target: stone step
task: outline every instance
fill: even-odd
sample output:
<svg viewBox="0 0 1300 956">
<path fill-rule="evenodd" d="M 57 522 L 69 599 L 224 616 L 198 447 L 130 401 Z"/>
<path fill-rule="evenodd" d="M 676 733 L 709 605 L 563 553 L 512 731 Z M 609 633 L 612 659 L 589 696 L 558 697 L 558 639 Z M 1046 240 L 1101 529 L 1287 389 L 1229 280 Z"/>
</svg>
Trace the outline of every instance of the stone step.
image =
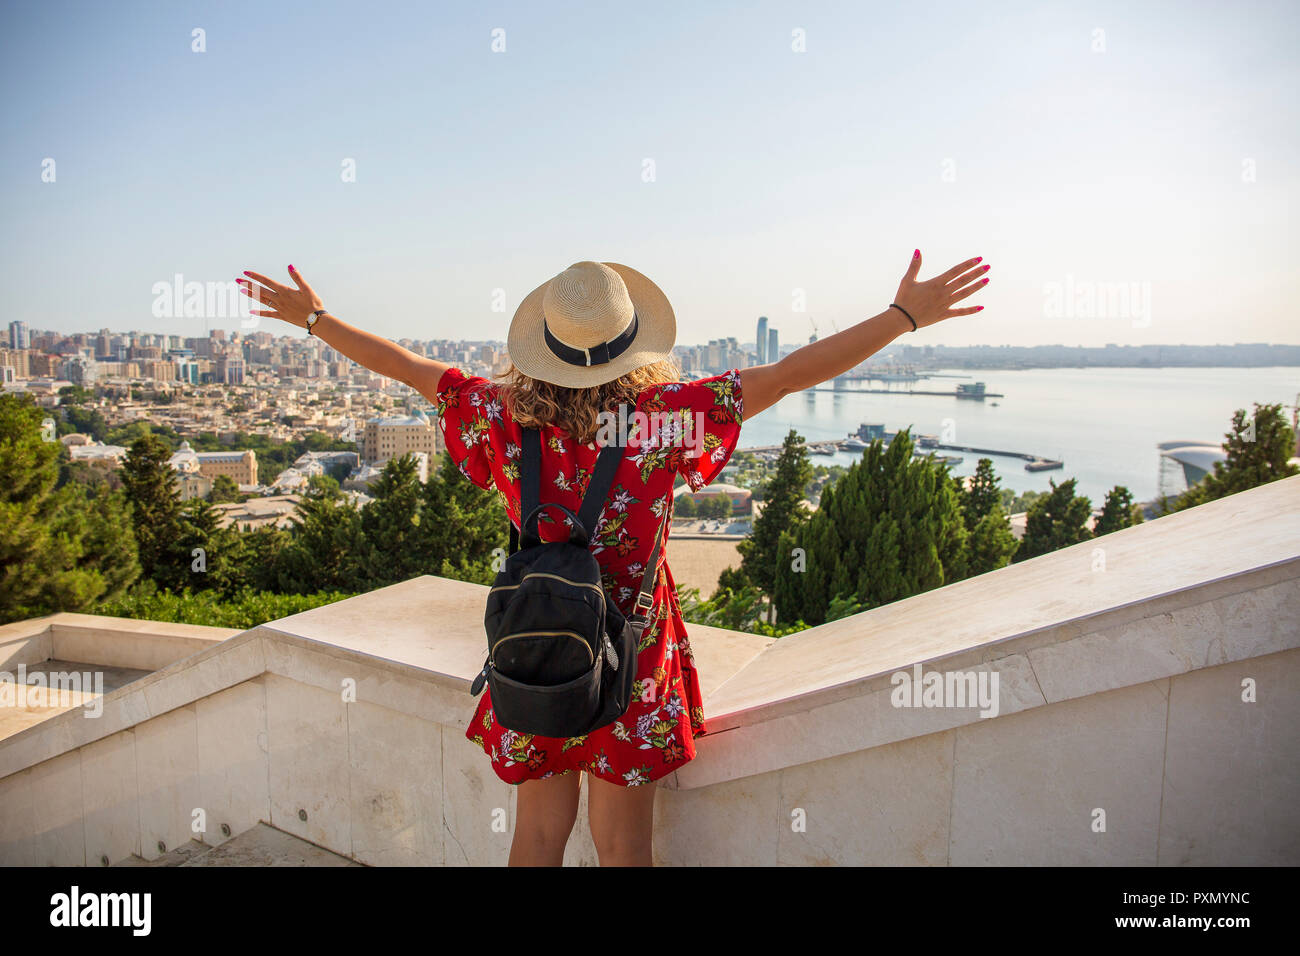
<svg viewBox="0 0 1300 956">
<path fill-rule="evenodd" d="M 258 866 L 299 867 L 362 866 L 355 861 L 322 848 L 263 823 L 259 824 L 220 845 L 181 863 L 182 866 Z"/>
<path fill-rule="evenodd" d="M 187 844 L 172 849 L 152 860 L 145 859 L 139 856 L 133 855 L 112 865 L 116 867 L 160 867 L 185 865 L 189 861 L 212 850 L 211 846 L 191 839 Z"/>
<path fill-rule="evenodd" d="M 203 866 L 361 866 L 355 861 L 324 849 L 264 823 L 259 824 L 215 847 L 197 841 L 172 849 L 152 860 L 133 855 L 112 865 L 124 867 Z"/>
</svg>

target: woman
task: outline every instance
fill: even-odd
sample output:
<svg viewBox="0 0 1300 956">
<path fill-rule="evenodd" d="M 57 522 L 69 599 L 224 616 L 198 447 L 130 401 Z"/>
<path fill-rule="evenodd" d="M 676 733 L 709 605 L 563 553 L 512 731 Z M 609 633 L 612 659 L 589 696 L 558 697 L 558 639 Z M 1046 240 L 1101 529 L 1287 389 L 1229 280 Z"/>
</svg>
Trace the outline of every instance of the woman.
<svg viewBox="0 0 1300 956">
<path fill-rule="evenodd" d="M 644 432 L 635 427 L 592 535 L 592 547 L 613 600 L 627 616 L 658 535 L 668 536 L 676 478 L 698 491 L 716 477 L 738 443 L 741 424 L 790 394 L 845 373 L 903 333 L 984 308 L 952 306 L 988 283 L 980 258 L 969 260 L 928 281 L 916 281 L 922 260 L 917 250 L 890 306 L 870 319 L 799 349 L 778 361 L 683 383 L 671 354 L 676 332 L 673 310 L 659 287 L 637 271 L 616 263 L 578 262 L 526 296 L 512 320 L 507 343 L 512 366 L 503 382 L 490 382 L 350 326 L 332 315 L 291 264 L 292 287 L 250 271 L 240 282 L 266 309 L 252 311 L 302 327 L 365 367 L 407 384 L 436 404 L 447 449 L 460 471 L 478 486 L 498 491 L 513 524 L 519 527 L 521 425 L 541 429 L 543 499 L 576 511 L 599 450 L 596 439 L 609 414 L 624 401 L 646 416 Z M 482 696 L 465 736 L 486 752 L 498 777 L 519 787 L 510 865 L 560 865 L 576 817 L 581 776 L 588 776 L 590 828 L 602 865 L 651 865 L 654 782 L 695 757 L 695 738 L 706 733 L 700 688 L 667 561 L 657 571 L 653 608 L 636 657 L 639 694 L 621 719 L 580 738 L 550 738 L 516 733 L 494 722 L 489 692 Z M 538 526 L 542 541 L 568 539 L 567 520 L 542 514 Z"/>
</svg>

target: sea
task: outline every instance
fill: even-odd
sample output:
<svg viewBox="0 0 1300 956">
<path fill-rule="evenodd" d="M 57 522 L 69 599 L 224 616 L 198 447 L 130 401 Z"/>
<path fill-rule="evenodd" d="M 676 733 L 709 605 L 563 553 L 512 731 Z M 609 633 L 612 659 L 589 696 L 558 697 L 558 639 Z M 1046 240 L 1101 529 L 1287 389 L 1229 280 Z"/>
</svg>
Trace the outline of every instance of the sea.
<svg viewBox="0 0 1300 956">
<path fill-rule="evenodd" d="M 938 370 L 912 384 L 866 382 L 836 391 L 809 390 L 789 396 L 743 423 L 740 448 L 780 444 L 791 427 L 808 440 L 844 438 L 864 422 L 884 424 L 886 432 L 911 427 L 913 435 L 933 434 L 945 443 L 1025 453 L 1064 461 L 1063 469 L 1026 473 L 1022 459 L 990 455 L 1004 489 L 1048 491 L 1050 482 L 1076 478 L 1076 490 L 1100 508 L 1108 489 L 1124 484 L 1138 501 L 1149 501 L 1160 493 L 1182 490 L 1179 471 L 1161 463 L 1157 444 L 1172 441 L 1223 443 L 1235 409 L 1253 410 L 1253 403 L 1295 405 L 1300 399 L 1300 367 L 1261 368 L 1062 368 L 996 371 Z M 984 382 L 987 391 L 1003 395 L 981 401 L 908 394 L 908 389 L 954 392 L 958 383 Z M 964 452 L 943 452 L 964 458 L 950 469 L 959 476 L 972 474 L 981 455 Z M 862 455 L 861 451 L 812 456 L 813 464 L 851 464 Z M 861 388 L 887 388 L 891 394 L 869 394 Z M 1294 409 L 1282 409 L 1290 422 Z"/>
</svg>

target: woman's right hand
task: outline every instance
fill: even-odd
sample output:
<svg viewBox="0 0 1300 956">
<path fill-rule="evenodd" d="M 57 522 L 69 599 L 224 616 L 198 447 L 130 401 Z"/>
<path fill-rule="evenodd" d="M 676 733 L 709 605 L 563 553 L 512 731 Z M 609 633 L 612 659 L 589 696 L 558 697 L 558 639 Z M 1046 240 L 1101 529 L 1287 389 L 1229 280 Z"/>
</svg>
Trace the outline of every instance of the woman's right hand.
<svg viewBox="0 0 1300 956">
<path fill-rule="evenodd" d="M 918 328 L 934 325 L 948 318 L 971 314 L 984 309 L 980 306 L 955 309 L 953 304 L 977 292 L 989 281 L 985 274 L 991 266 L 987 264 L 981 266 L 982 257 L 968 260 L 929 280 L 918 282 L 916 278 L 921 265 L 920 251 L 916 250 L 908 269 L 900 284 L 894 301 L 911 315 Z"/>
</svg>

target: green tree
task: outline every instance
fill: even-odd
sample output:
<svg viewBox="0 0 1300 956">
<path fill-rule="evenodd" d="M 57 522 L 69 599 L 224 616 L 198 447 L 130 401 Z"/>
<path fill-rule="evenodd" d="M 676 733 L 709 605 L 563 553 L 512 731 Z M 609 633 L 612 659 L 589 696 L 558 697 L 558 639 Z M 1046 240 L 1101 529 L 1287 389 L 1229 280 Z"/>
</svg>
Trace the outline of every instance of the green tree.
<svg viewBox="0 0 1300 956">
<path fill-rule="evenodd" d="M 418 473 L 418 464 L 414 456 L 408 454 L 389 460 L 369 490 L 373 499 L 361 512 L 361 523 L 365 546 L 354 566 L 356 579 L 360 588 L 368 590 L 404 581 L 422 574 L 427 564 L 419 549 L 421 516 L 423 495 Z"/>
<path fill-rule="evenodd" d="M 701 516 L 718 519 L 726 519 L 732 516 L 734 509 L 732 502 L 729 496 L 719 494 L 705 499 L 701 508 Z"/>
<path fill-rule="evenodd" d="M 102 596 L 117 596 L 138 573 L 134 542 L 129 531 L 121 497 L 106 493 L 95 498 L 87 487 L 69 484 L 56 489 L 62 447 L 43 426 L 47 416 L 28 396 L 4 394 L 0 396 L 0 620 L 7 622 L 56 612 L 89 610 Z"/>
<path fill-rule="evenodd" d="M 113 600 L 125 593 L 141 574 L 132 520 L 131 507 L 123 491 L 103 486 L 84 496 L 80 503 L 84 510 L 86 532 L 82 540 L 83 552 L 80 566 L 99 575 L 105 586 L 96 597 L 96 601 Z M 61 609 L 90 611 L 92 607 L 88 604 L 79 608 L 66 607 Z"/>
<path fill-rule="evenodd" d="M 698 516 L 698 507 L 692 494 L 687 492 L 675 496 L 674 503 L 674 515 L 677 517 L 689 518 Z"/>
<path fill-rule="evenodd" d="M 61 402 L 65 405 L 82 405 L 94 398 L 94 392 L 78 385 L 71 385 L 60 388 L 58 392 Z"/>
<path fill-rule="evenodd" d="M 148 433 L 134 441 L 123 461 L 121 475 L 125 494 L 132 507 L 132 518 L 142 573 L 163 588 L 183 587 L 189 580 L 189 557 L 183 549 L 184 526 L 180 496 L 176 481 L 176 474 L 169 462 L 172 452 L 158 436 Z"/>
<path fill-rule="evenodd" d="M 95 440 L 103 442 L 109 430 L 107 421 L 98 409 L 83 407 L 79 405 L 70 405 L 63 408 L 64 421 L 59 424 L 59 434 L 79 433 L 89 435 Z"/>
<path fill-rule="evenodd" d="M 962 482 L 960 493 L 964 522 L 969 533 L 967 571 L 970 577 L 1006 566 L 1019 545 L 1011 530 L 1003 507 L 1004 493 L 990 459 L 982 458 L 969 482 Z"/>
<path fill-rule="evenodd" d="M 265 525 L 242 533 L 238 538 L 240 549 L 238 563 L 244 570 L 243 581 L 254 592 L 297 593 L 293 587 L 287 586 L 284 577 L 284 555 L 292 543 L 292 533 L 286 529 L 269 525 Z"/>
<path fill-rule="evenodd" d="M 866 610 L 959 580 L 966 575 L 966 533 L 958 495 L 946 465 L 931 456 L 913 456 L 914 443 L 908 430 L 903 430 L 887 446 L 876 440 L 833 487 L 823 492 L 820 508 L 803 524 L 781 535 L 777 552 L 786 557 L 777 565 L 773 598 L 782 620 L 801 620 L 818 625 L 844 609 Z"/>
<path fill-rule="evenodd" d="M 491 563 L 498 550 L 503 554 L 508 545 L 508 518 L 497 491 L 481 489 L 462 475 L 447 452 L 440 453 L 439 467 L 423 488 L 422 519 L 416 536 L 422 566 L 419 573 L 489 584 L 496 572 Z"/>
<path fill-rule="evenodd" d="M 812 478 L 812 465 L 802 437 L 792 428 L 785 438 L 771 478 L 764 487 L 763 509 L 754 521 L 751 534 L 737 546 L 741 559 L 741 571 L 747 579 L 769 595 L 773 594 L 779 569 L 789 561 L 789 554 L 780 550 L 781 535 L 799 527 L 809 518 L 804 502 L 804 490 Z"/>
<path fill-rule="evenodd" d="M 236 527 L 220 528 L 220 512 L 201 497 L 186 501 L 182 509 L 182 534 L 178 544 L 187 561 L 187 575 L 184 585 L 196 590 L 213 589 L 224 595 L 231 596 L 246 585 L 245 574 L 246 566 L 243 561 L 242 533 Z"/>
<path fill-rule="evenodd" d="M 990 458 L 980 458 L 975 473 L 968 482 L 961 482 L 961 500 L 965 524 L 968 531 L 973 531 L 983 518 L 991 513 L 995 507 L 1001 509 L 1002 494 L 997 476 Z"/>
<path fill-rule="evenodd" d="M 1253 418 L 1240 408 L 1234 414 L 1230 431 L 1225 435 L 1226 460 L 1214 464 L 1213 472 L 1176 499 L 1172 510 L 1179 511 L 1300 473 L 1288 460 L 1296 455 L 1296 435 L 1282 413 L 1280 404 L 1261 405 L 1255 402 Z"/>
<path fill-rule="evenodd" d="M 1027 515 L 1025 534 L 1012 560 L 1018 562 L 1087 540 L 1092 536 L 1087 526 L 1091 513 L 1091 503 L 1088 498 L 1075 495 L 1076 480 L 1072 478 L 1057 486 L 1054 481 L 1049 481 L 1052 491 L 1034 502 Z"/>
<path fill-rule="evenodd" d="M 1124 486 L 1116 486 L 1107 493 L 1102 512 L 1094 525 L 1094 536 L 1100 536 L 1142 522 L 1141 510 L 1135 506 L 1131 492 Z"/>
<path fill-rule="evenodd" d="M 339 492 L 338 483 L 325 476 L 312 476 L 292 519 L 291 541 L 281 552 L 278 571 L 281 586 L 290 593 L 307 595 L 324 589 L 358 593 L 366 588 L 356 580 L 358 556 L 366 553 L 366 542 L 359 511 Z"/>
<path fill-rule="evenodd" d="M 230 475 L 219 475 L 214 478 L 209 500 L 214 504 L 239 502 L 244 500 L 245 496 L 239 489 L 238 485 Z"/>
</svg>

